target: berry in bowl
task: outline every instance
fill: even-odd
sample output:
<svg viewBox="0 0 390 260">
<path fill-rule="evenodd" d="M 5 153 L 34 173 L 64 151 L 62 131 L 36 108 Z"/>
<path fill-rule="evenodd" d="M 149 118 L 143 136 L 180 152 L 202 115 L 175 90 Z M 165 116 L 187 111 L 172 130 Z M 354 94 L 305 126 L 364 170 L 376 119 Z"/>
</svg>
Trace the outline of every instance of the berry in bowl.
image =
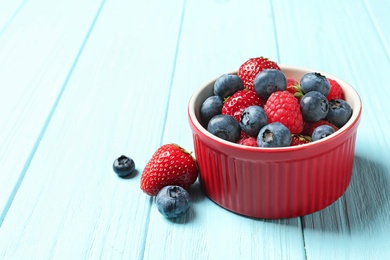
<svg viewBox="0 0 390 260">
<path fill-rule="evenodd" d="M 290 218 L 306 215 L 325 208 L 337 200 L 346 190 L 351 180 L 357 130 L 360 120 L 362 105 L 359 95 L 348 83 L 337 77 L 321 71 L 305 68 L 279 65 L 265 58 L 252 58 L 242 64 L 237 71 L 219 76 L 202 86 L 191 96 L 188 106 L 189 123 L 193 134 L 194 150 L 199 168 L 199 177 L 202 188 L 210 199 L 222 207 L 235 213 L 254 218 Z"/>
</svg>

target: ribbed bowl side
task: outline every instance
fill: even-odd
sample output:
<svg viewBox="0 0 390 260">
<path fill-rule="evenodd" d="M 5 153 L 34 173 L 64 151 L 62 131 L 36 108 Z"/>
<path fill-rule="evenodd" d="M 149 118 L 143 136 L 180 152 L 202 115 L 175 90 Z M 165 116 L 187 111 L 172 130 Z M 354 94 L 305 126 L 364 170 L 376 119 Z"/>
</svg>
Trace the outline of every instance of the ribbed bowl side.
<svg viewBox="0 0 390 260">
<path fill-rule="evenodd" d="M 312 158 L 308 157 L 300 160 L 290 161 L 286 160 L 269 162 L 258 160 L 254 161 L 229 156 L 221 151 L 216 150 L 207 145 L 196 133 L 193 137 L 196 157 L 199 165 L 201 185 L 207 196 L 216 203 L 225 208 L 236 213 L 256 218 L 290 218 L 309 214 L 322 209 L 333 203 L 344 193 L 348 186 L 351 178 L 355 146 L 356 130 L 351 136 L 338 146 Z"/>
</svg>

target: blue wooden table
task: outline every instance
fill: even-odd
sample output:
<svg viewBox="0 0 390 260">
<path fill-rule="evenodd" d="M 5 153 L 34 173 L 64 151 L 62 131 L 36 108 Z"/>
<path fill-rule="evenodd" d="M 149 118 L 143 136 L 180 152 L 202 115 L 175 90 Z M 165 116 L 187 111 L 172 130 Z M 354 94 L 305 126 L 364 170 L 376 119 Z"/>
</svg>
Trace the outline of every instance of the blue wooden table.
<svg viewBox="0 0 390 260">
<path fill-rule="evenodd" d="M 390 140 L 388 136 L 390 125 L 390 82 L 390 2 L 386 0 L 273 1 L 257 0 L 129 0 L 0 0 L 0 259 L 388 259 L 390 255 Z M 323 210 L 300 218 L 277 220 L 252 219 L 234 214 L 218 206 L 207 198 L 196 181 L 190 191 L 193 203 L 189 213 L 178 221 L 169 221 L 158 212 L 153 199 L 139 189 L 141 171 L 154 151 L 164 143 L 177 143 L 189 150 L 193 150 L 192 137 L 187 118 L 187 106 L 190 96 L 201 84 L 225 72 L 235 70 L 247 59 L 256 56 L 265 56 L 282 64 L 313 68 L 336 75 L 348 82 L 360 93 L 363 104 L 363 113 L 358 132 L 352 181 L 346 193 L 335 203 Z M 112 161 L 122 153 L 130 156 L 136 161 L 137 173 L 133 178 L 120 179 L 112 170 Z"/>
</svg>

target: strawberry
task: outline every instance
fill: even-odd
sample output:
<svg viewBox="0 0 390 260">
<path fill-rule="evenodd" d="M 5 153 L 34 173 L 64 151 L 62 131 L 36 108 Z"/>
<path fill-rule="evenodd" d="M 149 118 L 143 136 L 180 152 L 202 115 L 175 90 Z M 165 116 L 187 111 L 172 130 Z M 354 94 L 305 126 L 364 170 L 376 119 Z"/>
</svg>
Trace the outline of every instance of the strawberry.
<svg viewBox="0 0 390 260">
<path fill-rule="evenodd" d="M 300 108 L 300 104 L 293 94 L 286 90 L 284 91 L 277 91 L 271 94 L 264 106 L 264 109 L 267 115 L 268 119 L 268 123 L 279 122 L 286 126 L 292 134 L 298 134 L 302 131 L 303 127 L 303 119 Z"/>
<path fill-rule="evenodd" d="M 307 122 L 305 121 L 303 125 L 304 126 L 302 131 L 301 134 L 304 135 L 308 136 L 312 136 L 312 134 L 316 127 L 320 126 L 321 125 L 327 125 L 331 126 L 336 132 L 338 129 L 338 127 L 337 127 L 333 124 L 325 120 L 320 120 L 316 122 Z"/>
<path fill-rule="evenodd" d="M 306 136 L 299 134 L 292 134 L 292 138 L 290 146 L 295 146 L 304 144 L 309 143 L 311 142 L 311 138 L 310 136 Z"/>
<path fill-rule="evenodd" d="M 277 63 L 266 58 L 262 57 L 257 57 L 255 58 L 251 58 L 245 62 L 239 67 L 237 75 L 241 78 L 244 84 L 244 87 L 250 90 L 254 90 L 254 80 L 257 74 L 263 70 L 266 69 L 276 69 L 280 70 L 280 68 L 277 64 Z"/>
<path fill-rule="evenodd" d="M 227 99 L 226 99 L 222 108 L 222 114 L 227 114 L 233 116 L 239 123 L 242 114 L 245 109 L 250 106 L 254 105 L 263 107 L 265 102 L 265 101 L 258 96 L 255 91 L 245 89 L 243 90 L 238 91 L 231 96 Z"/>
<path fill-rule="evenodd" d="M 198 172 L 197 163 L 191 154 L 176 144 L 165 144 L 157 149 L 145 167 L 141 176 L 140 187 L 145 193 L 151 196 L 155 196 L 163 187 L 170 185 L 175 185 L 187 189 L 197 180 Z"/>
<path fill-rule="evenodd" d="M 287 78 L 287 85 L 286 90 L 293 94 L 298 100 L 299 101 L 303 95 L 302 89 L 301 88 L 299 82 L 292 78 Z"/>
<path fill-rule="evenodd" d="M 330 90 L 327 96 L 326 97 L 328 101 L 332 100 L 341 99 L 345 99 L 343 90 L 342 89 L 339 83 L 335 80 L 328 78 L 328 80 L 330 84 Z"/>
</svg>

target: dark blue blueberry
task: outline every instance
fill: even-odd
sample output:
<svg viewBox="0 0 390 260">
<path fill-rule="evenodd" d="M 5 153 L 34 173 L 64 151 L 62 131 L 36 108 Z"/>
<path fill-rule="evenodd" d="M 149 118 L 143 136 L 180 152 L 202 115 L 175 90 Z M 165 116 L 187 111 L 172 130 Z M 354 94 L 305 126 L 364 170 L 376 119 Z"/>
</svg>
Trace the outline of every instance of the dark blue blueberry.
<svg viewBox="0 0 390 260">
<path fill-rule="evenodd" d="M 268 120 L 267 115 L 263 108 L 259 106 L 248 106 L 244 111 L 241 117 L 240 122 L 240 126 L 243 131 L 249 135 L 253 137 L 257 137 L 258 133 L 259 133 L 260 129 L 268 123 Z"/>
<path fill-rule="evenodd" d="M 257 94 L 257 95 L 266 100 L 273 92 L 286 90 L 287 85 L 287 81 L 285 76 L 283 72 L 279 70 L 275 69 L 266 69 L 257 74 L 254 80 L 254 89 Z"/>
<path fill-rule="evenodd" d="M 214 135 L 227 141 L 233 142 L 235 143 L 239 140 L 241 132 L 241 129 L 239 124 L 233 116 L 228 115 L 224 114 L 220 114 L 220 115 L 215 116 L 209 121 L 207 129 L 210 133 Z"/>
<path fill-rule="evenodd" d="M 129 175 L 134 172 L 135 168 L 135 165 L 134 160 L 124 155 L 122 155 L 116 159 L 113 163 L 113 169 L 116 174 L 121 177 L 123 177 Z"/>
<path fill-rule="evenodd" d="M 223 99 L 218 96 L 211 96 L 208 98 L 202 103 L 200 111 L 201 120 L 204 126 L 208 126 L 207 125 L 211 118 L 219 114 L 221 114 L 223 105 Z"/>
<path fill-rule="evenodd" d="M 156 196 L 156 202 L 158 210 L 165 217 L 170 219 L 179 217 L 185 214 L 188 210 L 190 206 L 190 196 L 186 190 L 179 186 L 165 186 L 160 190 Z"/>
<path fill-rule="evenodd" d="M 340 128 L 346 124 L 352 115 L 352 109 L 349 104 L 345 101 L 340 99 L 336 100 L 333 100 L 329 101 L 329 110 L 327 115 L 325 119 Z"/>
<path fill-rule="evenodd" d="M 244 86 L 242 81 L 241 78 L 236 75 L 230 74 L 223 74 L 215 81 L 214 86 L 214 95 L 216 95 L 224 99 L 230 96 L 236 92 L 244 89 Z"/>
<path fill-rule="evenodd" d="M 303 93 L 307 93 L 311 91 L 317 91 L 321 93 L 326 96 L 329 93 L 330 89 L 330 84 L 326 77 L 321 74 L 317 72 L 312 72 L 306 74 L 301 78 L 300 83 L 301 88 L 303 92 Z"/>
<path fill-rule="evenodd" d="M 303 117 L 305 121 L 314 122 L 316 122 L 320 120 L 325 118 L 328 112 L 329 108 L 328 100 L 326 98 L 323 94 L 317 91 L 310 91 L 303 96 L 300 101 L 300 106 L 302 114 Z"/>
<path fill-rule="evenodd" d="M 257 137 L 257 143 L 259 147 L 281 147 L 290 146 L 291 140 L 292 138 L 291 133 L 288 128 L 281 123 L 277 122 L 274 122 L 267 125 L 262 128 L 261 129 Z"/>
<path fill-rule="evenodd" d="M 332 126 L 326 125 L 321 125 L 316 128 L 315 129 L 312 134 L 312 141 L 316 141 L 326 137 L 334 133 L 335 131 Z"/>
</svg>

